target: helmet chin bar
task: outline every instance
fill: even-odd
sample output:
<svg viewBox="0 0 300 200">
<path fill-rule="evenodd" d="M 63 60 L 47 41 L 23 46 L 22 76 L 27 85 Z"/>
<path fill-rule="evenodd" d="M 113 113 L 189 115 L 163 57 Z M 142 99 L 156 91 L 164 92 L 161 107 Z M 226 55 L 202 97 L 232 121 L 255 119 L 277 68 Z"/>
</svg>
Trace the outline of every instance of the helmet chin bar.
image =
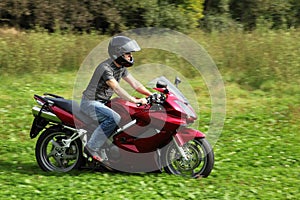
<svg viewBox="0 0 300 200">
<path fill-rule="evenodd" d="M 134 64 L 134 60 L 132 56 L 130 61 L 128 61 L 128 60 L 123 57 L 125 56 L 119 56 L 115 61 L 116 63 L 122 66 L 126 67 L 130 67 Z"/>
</svg>

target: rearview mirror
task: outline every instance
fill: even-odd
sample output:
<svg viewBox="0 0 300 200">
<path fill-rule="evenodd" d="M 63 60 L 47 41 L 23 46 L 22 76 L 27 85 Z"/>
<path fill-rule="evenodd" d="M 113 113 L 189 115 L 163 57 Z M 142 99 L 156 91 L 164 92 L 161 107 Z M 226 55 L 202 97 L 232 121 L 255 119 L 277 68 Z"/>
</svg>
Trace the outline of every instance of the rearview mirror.
<svg viewBox="0 0 300 200">
<path fill-rule="evenodd" d="M 175 84 L 178 89 L 178 84 L 181 83 L 181 79 L 180 78 L 176 76 L 175 80 Z"/>
<path fill-rule="evenodd" d="M 164 94 L 168 94 L 169 92 L 169 90 L 167 88 L 167 83 L 166 83 L 163 81 L 159 81 L 161 80 L 157 81 L 156 86 L 156 88 L 160 88 L 164 90 L 160 91 L 164 93 Z"/>
<path fill-rule="evenodd" d="M 156 86 L 158 88 L 167 88 L 167 84 L 163 81 L 159 81 L 161 80 L 157 81 Z"/>
</svg>

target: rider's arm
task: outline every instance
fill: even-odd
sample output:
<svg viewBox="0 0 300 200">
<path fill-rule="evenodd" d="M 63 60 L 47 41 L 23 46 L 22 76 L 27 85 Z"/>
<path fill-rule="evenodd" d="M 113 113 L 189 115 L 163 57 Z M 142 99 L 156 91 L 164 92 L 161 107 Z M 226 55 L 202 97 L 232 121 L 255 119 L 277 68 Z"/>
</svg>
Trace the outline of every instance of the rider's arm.
<svg viewBox="0 0 300 200">
<path fill-rule="evenodd" d="M 148 102 L 146 101 L 145 103 L 145 99 L 137 99 L 128 94 L 119 84 L 115 79 L 110 79 L 106 81 L 106 84 L 113 89 L 116 94 L 120 97 L 126 100 L 137 104 L 138 103 L 146 104 Z"/>
<path fill-rule="evenodd" d="M 130 84 L 132 88 L 133 88 L 138 92 L 140 93 L 148 96 L 152 94 L 148 89 L 147 89 L 138 81 L 130 74 L 129 74 L 125 77 L 123 77 L 124 80 Z"/>
</svg>

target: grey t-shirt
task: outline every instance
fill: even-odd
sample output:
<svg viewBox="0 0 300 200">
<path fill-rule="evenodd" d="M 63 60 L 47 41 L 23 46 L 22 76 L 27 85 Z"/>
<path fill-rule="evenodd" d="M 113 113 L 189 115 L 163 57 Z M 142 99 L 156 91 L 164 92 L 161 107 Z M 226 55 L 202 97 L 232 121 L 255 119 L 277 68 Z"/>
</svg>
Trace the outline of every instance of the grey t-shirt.
<svg viewBox="0 0 300 200">
<path fill-rule="evenodd" d="M 113 89 L 109 87 L 105 82 L 112 79 L 116 79 L 119 83 L 121 78 L 128 76 L 129 72 L 128 71 L 125 67 L 118 67 L 113 63 L 112 59 L 107 59 L 107 60 L 98 65 L 98 66 L 95 70 L 93 75 L 85 91 L 83 92 L 84 98 L 91 100 L 109 100 L 113 94 L 114 93 Z"/>
</svg>

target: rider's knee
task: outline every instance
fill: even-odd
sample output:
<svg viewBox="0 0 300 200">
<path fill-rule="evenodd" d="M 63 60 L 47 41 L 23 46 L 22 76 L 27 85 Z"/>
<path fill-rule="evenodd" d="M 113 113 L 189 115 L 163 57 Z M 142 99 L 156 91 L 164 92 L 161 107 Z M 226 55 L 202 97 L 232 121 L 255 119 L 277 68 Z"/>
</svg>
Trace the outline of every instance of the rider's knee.
<svg viewBox="0 0 300 200">
<path fill-rule="evenodd" d="M 121 120 L 121 116 L 119 114 L 115 114 L 113 117 L 114 122 L 117 126 L 119 124 Z"/>
</svg>

